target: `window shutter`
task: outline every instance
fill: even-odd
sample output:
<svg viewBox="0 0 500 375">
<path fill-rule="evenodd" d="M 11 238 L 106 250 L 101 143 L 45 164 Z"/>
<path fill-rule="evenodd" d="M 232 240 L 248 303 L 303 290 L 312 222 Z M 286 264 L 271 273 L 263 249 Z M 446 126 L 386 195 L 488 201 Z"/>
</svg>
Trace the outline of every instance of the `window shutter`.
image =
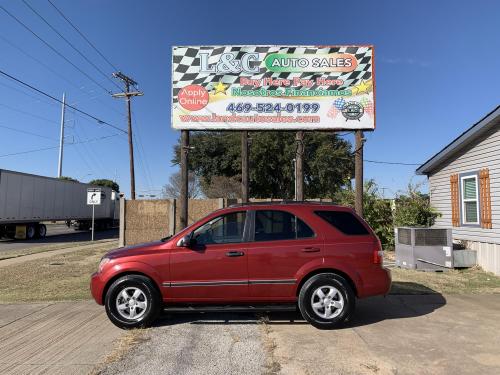
<svg viewBox="0 0 500 375">
<path fill-rule="evenodd" d="M 458 179 L 458 174 L 454 174 L 450 176 L 451 203 L 452 215 L 452 226 L 457 227 L 458 227 L 460 223 L 459 216 L 459 194 L 458 183 L 459 177 Z"/>
<path fill-rule="evenodd" d="M 489 171 L 486 167 L 485 169 L 480 170 L 479 177 L 480 210 L 481 223 L 481 227 L 487 229 L 492 229 L 491 205 L 490 182 Z"/>
</svg>

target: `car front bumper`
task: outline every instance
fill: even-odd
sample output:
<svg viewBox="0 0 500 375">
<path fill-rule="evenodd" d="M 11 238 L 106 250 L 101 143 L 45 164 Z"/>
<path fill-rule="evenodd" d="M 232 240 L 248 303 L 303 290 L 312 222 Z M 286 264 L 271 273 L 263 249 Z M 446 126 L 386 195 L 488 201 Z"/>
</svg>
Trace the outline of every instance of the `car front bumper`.
<svg viewBox="0 0 500 375">
<path fill-rule="evenodd" d="M 100 305 L 103 305 L 103 291 L 105 284 L 101 277 L 100 273 L 95 273 L 91 275 L 90 285 L 90 289 L 92 296 L 96 302 Z"/>
</svg>

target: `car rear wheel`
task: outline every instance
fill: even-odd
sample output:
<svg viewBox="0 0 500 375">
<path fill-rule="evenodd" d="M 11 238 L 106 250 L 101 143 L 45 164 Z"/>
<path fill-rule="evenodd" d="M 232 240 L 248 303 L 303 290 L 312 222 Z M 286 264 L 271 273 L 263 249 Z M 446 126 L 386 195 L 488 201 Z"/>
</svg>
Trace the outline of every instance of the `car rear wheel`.
<svg viewBox="0 0 500 375">
<path fill-rule="evenodd" d="M 353 290 L 344 278 L 336 274 L 330 273 L 324 273 L 315 275 L 305 282 L 300 291 L 299 298 L 299 308 L 303 317 L 311 324 L 316 327 L 322 329 L 332 329 L 350 318 L 354 310 L 355 304 L 355 296 Z"/>
<path fill-rule="evenodd" d="M 115 325 L 123 329 L 141 328 L 151 325 L 157 317 L 160 310 L 161 300 L 159 293 L 149 278 L 139 275 L 126 275 L 114 281 L 107 291 L 105 298 L 105 306 L 108 317 Z"/>
</svg>

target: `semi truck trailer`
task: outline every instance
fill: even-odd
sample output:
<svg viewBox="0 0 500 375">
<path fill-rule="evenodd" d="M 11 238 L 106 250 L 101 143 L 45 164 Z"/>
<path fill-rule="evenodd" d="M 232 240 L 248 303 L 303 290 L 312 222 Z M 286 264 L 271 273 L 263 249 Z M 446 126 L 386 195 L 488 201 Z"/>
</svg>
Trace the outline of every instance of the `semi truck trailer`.
<svg viewBox="0 0 500 375">
<path fill-rule="evenodd" d="M 0 169 L 0 237 L 19 238 L 31 239 L 36 237 L 41 238 L 45 237 L 47 230 L 45 222 L 63 221 L 77 229 L 87 230 L 91 228 L 92 216 L 92 206 L 87 204 L 87 189 L 101 189 L 101 204 L 94 207 L 95 229 L 104 229 L 116 225 L 119 219 L 119 194 L 110 188 L 54 178 Z"/>
</svg>

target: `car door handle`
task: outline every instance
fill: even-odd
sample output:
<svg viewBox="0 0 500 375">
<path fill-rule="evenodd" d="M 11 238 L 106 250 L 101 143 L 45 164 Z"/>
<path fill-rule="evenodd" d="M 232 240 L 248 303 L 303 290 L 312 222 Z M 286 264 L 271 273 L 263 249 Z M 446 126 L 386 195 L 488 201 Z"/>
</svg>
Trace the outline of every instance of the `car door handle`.
<svg viewBox="0 0 500 375">
<path fill-rule="evenodd" d="M 307 247 L 302 249 L 302 252 L 310 253 L 315 252 L 319 252 L 320 250 L 320 248 L 314 247 Z"/>
<path fill-rule="evenodd" d="M 244 256 L 245 253 L 241 251 L 228 251 L 227 253 L 226 251 L 226 256 L 229 257 L 237 257 Z"/>
</svg>

